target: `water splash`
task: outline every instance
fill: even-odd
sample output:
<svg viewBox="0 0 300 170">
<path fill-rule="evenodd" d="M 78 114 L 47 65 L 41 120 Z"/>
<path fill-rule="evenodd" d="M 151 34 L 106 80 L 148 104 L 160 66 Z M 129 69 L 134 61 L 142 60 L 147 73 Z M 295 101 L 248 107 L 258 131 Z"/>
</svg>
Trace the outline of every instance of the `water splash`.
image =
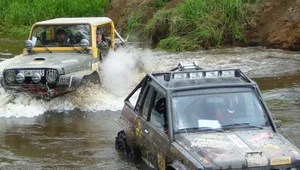
<svg viewBox="0 0 300 170">
<path fill-rule="evenodd" d="M 37 99 L 25 93 L 21 93 L 15 94 L 11 91 L 6 91 L 2 88 L 0 88 L 0 117 L 34 117 L 42 114 L 48 111 L 63 112 L 67 112 L 75 109 L 79 109 L 83 111 L 93 111 L 110 110 L 114 111 L 122 109 L 125 97 L 144 76 L 147 73 L 153 70 L 155 55 L 149 50 L 139 50 L 135 49 L 130 51 L 122 49 L 110 54 L 102 63 L 101 72 L 102 85 L 96 84 L 88 84 L 81 87 L 75 91 L 48 101 Z M 2 71 L 5 67 L 14 63 L 21 56 L 17 56 L 6 60 L 0 63 L 0 70 Z"/>
</svg>

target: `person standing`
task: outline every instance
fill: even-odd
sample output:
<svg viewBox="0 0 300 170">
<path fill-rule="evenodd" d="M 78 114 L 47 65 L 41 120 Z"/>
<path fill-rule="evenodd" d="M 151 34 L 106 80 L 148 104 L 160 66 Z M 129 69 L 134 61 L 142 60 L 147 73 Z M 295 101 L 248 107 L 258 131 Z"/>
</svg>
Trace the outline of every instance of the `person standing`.
<svg viewBox="0 0 300 170">
<path fill-rule="evenodd" d="M 96 33 L 96 41 L 98 49 L 98 54 L 100 55 L 98 55 L 101 61 L 106 55 L 107 55 L 109 50 L 109 46 L 108 42 L 105 37 L 105 36 L 100 28 L 97 28 Z"/>
</svg>

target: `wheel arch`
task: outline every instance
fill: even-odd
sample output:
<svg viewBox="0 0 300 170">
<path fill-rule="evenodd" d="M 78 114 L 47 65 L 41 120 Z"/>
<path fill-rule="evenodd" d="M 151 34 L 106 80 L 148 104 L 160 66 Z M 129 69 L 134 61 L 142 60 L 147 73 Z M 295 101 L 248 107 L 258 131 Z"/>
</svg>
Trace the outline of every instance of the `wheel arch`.
<svg viewBox="0 0 300 170">
<path fill-rule="evenodd" d="M 179 161 L 175 161 L 171 164 L 168 164 L 166 168 L 166 170 L 186 170 L 190 169 L 187 167 Z"/>
</svg>

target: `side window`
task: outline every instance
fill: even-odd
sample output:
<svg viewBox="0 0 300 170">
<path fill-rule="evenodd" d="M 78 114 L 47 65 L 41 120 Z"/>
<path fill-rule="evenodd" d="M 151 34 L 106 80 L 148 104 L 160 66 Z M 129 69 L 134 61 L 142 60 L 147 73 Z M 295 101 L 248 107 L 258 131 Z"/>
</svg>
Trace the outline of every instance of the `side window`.
<svg viewBox="0 0 300 170">
<path fill-rule="evenodd" d="M 151 87 L 146 91 L 145 98 L 145 99 L 142 105 L 142 113 L 143 119 L 144 117 L 147 121 L 148 117 L 149 109 L 151 106 L 151 102 L 153 95 L 153 88 Z"/>
<path fill-rule="evenodd" d="M 33 42 L 34 46 L 39 47 L 40 47 L 47 44 L 48 42 L 49 44 L 49 32 L 47 27 L 37 27 L 33 29 L 33 31 L 31 39 Z"/>
<path fill-rule="evenodd" d="M 167 115 L 166 110 L 167 112 L 166 105 L 166 99 L 162 94 L 158 92 L 154 92 L 155 94 L 155 98 L 153 101 L 153 102 L 150 114 L 150 123 L 152 124 L 159 129 L 165 132 L 166 133 L 168 132 Z"/>
</svg>

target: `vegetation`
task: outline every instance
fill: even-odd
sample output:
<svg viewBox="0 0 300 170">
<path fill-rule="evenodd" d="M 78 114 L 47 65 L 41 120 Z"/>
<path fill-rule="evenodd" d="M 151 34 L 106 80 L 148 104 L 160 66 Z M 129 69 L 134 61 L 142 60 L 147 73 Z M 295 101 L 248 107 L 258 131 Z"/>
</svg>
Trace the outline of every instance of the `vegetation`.
<svg viewBox="0 0 300 170">
<path fill-rule="evenodd" d="M 34 23 L 38 21 L 60 17 L 65 17 L 88 16 L 103 16 L 110 4 L 110 0 L 102 0 L 98 1 L 88 0 L 75 0 L 77 1 L 69 0 L 49 0 L 45 1 L 35 0 L 0 0 L 0 7 L 1 11 L 0 14 L 0 21 L 1 19 L 0 29 L 1 31 L 12 35 L 27 36 L 30 30 L 30 26 Z"/>
<path fill-rule="evenodd" d="M 141 23 L 141 19 L 142 15 L 140 14 L 133 14 L 128 18 L 127 23 L 125 29 L 125 30 L 129 30 L 126 33 L 131 35 L 130 38 L 132 40 L 138 40 L 138 38 L 140 35 L 140 28 L 142 27 Z"/>
<path fill-rule="evenodd" d="M 153 17 L 147 24 L 144 32 L 147 37 L 153 37 L 158 36 L 158 47 L 172 51 L 177 51 L 196 50 L 202 48 L 219 47 L 223 44 L 228 44 L 236 42 L 243 42 L 244 38 L 241 30 L 241 26 L 249 22 L 251 15 L 247 10 L 248 3 L 254 3 L 254 1 L 236 0 L 204 0 L 198 1 L 190 0 L 186 0 L 174 9 L 162 9 L 156 13 Z"/>
<path fill-rule="evenodd" d="M 220 47 L 225 44 L 231 44 L 243 42 L 244 40 L 241 27 L 250 21 L 252 14 L 248 6 L 262 0 L 185 0 L 174 8 L 164 8 L 165 4 L 171 0 L 156 0 L 154 1 L 146 1 L 145 6 L 132 6 L 131 9 L 124 9 L 128 16 L 127 24 L 122 27 L 123 31 L 130 35 L 131 40 L 137 40 L 141 41 L 150 40 L 160 48 L 170 51 L 187 51 L 205 49 L 212 47 Z M 110 0 L 89 1 L 79 0 L 75 1 L 71 0 L 50 0 L 46 1 L 30 0 L 0 0 L 0 18 L 2 22 L 0 24 L 0 31 L 13 35 L 27 36 L 31 25 L 36 22 L 42 20 L 60 17 L 97 16 L 104 16 L 106 11 L 110 5 Z M 146 17 L 150 11 L 155 14 L 150 19 Z"/>
</svg>

